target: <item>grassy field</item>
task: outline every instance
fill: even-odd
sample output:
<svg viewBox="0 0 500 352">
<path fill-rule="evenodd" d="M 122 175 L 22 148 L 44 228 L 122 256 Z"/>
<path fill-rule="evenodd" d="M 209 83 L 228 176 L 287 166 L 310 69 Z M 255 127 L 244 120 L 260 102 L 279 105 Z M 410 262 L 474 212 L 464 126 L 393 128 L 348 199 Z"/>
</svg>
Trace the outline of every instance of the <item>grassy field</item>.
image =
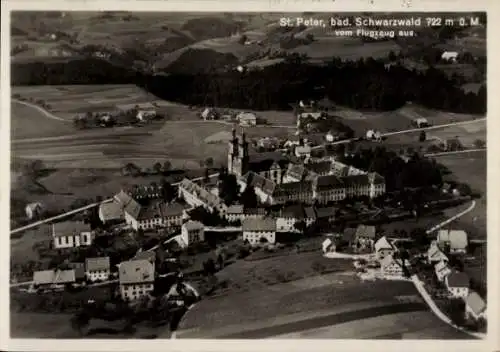
<svg viewBox="0 0 500 352">
<path fill-rule="evenodd" d="M 42 86 L 32 87 L 28 86 L 20 87 L 12 87 L 12 95 L 17 94 L 24 98 L 37 100 L 41 100 L 50 105 L 50 111 L 55 115 L 62 118 L 71 119 L 79 113 L 115 111 L 120 104 L 129 104 L 149 102 L 156 99 L 135 85 L 130 85 L 83 85 L 81 86 Z"/>
</svg>

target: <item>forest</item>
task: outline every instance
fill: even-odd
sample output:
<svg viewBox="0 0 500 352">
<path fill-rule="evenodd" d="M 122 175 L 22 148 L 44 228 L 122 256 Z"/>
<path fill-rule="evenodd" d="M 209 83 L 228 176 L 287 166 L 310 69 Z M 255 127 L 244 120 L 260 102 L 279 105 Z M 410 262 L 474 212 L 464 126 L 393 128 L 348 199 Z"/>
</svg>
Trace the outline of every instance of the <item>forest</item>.
<svg viewBox="0 0 500 352">
<path fill-rule="evenodd" d="M 122 66 L 114 65 L 107 61 L 95 58 L 78 59 L 67 62 L 31 63 L 12 63 L 11 81 L 12 85 L 134 84 L 142 87 L 159 98 L 177 102 L 192 106 L 214 106 L 258 110 L 291 110 L 290 104 L 305 99 L 318 99 L 327 97 L 337 104 L 359 110 L 383 111 L 397 109 L 408 102 L 412 102 L 433 109 L 459 113 L 486 114 L 486 87 L 484 83 L 478 93 L 466 93 L 459 87 L 458 82 L 441 71 L 432 67 L 423 72 L 408 69 L 398 64 L 388 67 L 382 60 L 362 59 L 355 61 L 344 61 L 334 59 L 322 66 L 309 64 L 300 57 L 290 56 L 283 62 L 262 69 L 241 72 L 234 70 L 220 69 L 209 72 L 192 74 L 185 72 L 167 72 L 160 74 L 147 74 Z"/>
</svg>

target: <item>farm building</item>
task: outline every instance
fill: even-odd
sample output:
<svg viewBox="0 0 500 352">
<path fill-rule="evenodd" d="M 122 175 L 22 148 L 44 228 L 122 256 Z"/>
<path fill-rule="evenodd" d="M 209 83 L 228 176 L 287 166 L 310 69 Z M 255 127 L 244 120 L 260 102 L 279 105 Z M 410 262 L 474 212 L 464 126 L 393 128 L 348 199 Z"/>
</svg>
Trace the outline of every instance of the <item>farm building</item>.
<svg viewBox="0 0 500 352">
<path fill-rule="evenodd" d="M 441 59 L 446 61 L 455 62 L 457 61 L 458 56 L 458 52 L 446 51 L 444 51 L 441 56 Z"/>
<path fill-rule="evenodd" d="M 412 123 L 418 128 L 421 128 L 431 126 L 426 118 L 415 118 L 417 119 L 413 119 Z"/>
<path fill-rule="evenodd" d="M 150 293 L 154 287 L 154 266 L 147 260 L 133 260 L 120 263 L 119 272 L 120 291 L 122 298 L 126 301 L 134 300 Z"/>
<path fill-rule="evenodd" d="M 251 244 L 256 244 L 262 241 L 274 244 L 276 239 L 276 220 L 267 216 L 262 218 L 254 218 L 244 219 L 242 223 L 243 239 L 247 241 Z"/>
<path fill-rule="evenodd" d="M 33 202 L 35 203 L 30 203 L 26 205 L 25 209 L 26 215 L 30 220 L 39 216 L 43 210 L 42 204 L 39 202 Z"/>
<path fill-rule="evenodd" d="M 83 222 L 77 221 L 66 221 L 52 224 L 52 233 L 54 248 L 58 249 L 65 248 L 71 248 L 83 246 L 89 246 L 92 242 L 94 237 L 94 233 L 90 230 L 90 225 Z"/>
<path fill-rule="evenodd" d="M 257 125 L 257 119 L 256 115 L 252 113 L 242 112 L 237 115 L 237 119 L 242 126 L 253 126 Z"/>
<path fill-rule="evenodd" d="M 206 121 L 209 120 L 214 120 L 219 119 L 219 114 L 215 109 L 206 107 L 201 113 L 201 118 Z"/>
</svg>

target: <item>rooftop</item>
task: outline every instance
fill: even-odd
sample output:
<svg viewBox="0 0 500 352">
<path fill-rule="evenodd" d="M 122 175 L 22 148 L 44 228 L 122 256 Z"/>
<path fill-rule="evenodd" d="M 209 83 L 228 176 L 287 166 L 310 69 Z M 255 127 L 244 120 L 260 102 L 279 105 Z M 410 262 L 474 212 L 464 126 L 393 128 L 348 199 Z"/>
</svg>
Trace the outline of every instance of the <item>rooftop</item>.
<svg viewBox="0 0 500 352">
<path fill-rule="evenodd" d="M 193 221 L 191 220 L 182 225 L 185 228 L 189 231 L 193 230 L 197 230 L 204 229 L 204 225 L 201 222 L 197 221 Z"/>
<path fill-rule="evenodd" d="M 469 278 L 466 274 L 462 272 L 454 271 L 447 277 L 447 283 L 448 287 L 469 287 Z"/>
<path fill-rule="evenodd" d="M 107 221 L 112 220 L 119 219 L 123 217 L 123 207 L 120 203 L 115 200 L 113 202 L 105 203 L 101 203 L 99 207 L 99 212 L 101 217 L 103 221 Z"/>
<path fill-rule="evenodd" d="M 87 257 L 85 267 L 86 265 L 86 270 L 89 272 L 93 271 L 108 270 L 110 269 L 110 258 L 108 257 L 97 257 L 95 258 L 88 258 Z"/>
<path fill-rule="evenodd" d="M 260 218 L 250 218 L 242 220 L 242 231 L 253 232 L 272 232 L 276 231 L 276 221 L 274 218 L 266 217 Z"/>
<path fill-rule="evenodd" d="M 361 224 L 363 225 L 359 225 L 356 229 L 356 237 L 364 237 L 372 239 L 375 239 L 376 231 L 375 226 L 367 225 Z"/>
<path fill-rule="evenodd" d="M 473 312 L 477 315 L 481 314 L 482 313 L 486 310 L 486 302 L 480 297 L 478 293 L 474 291 L 470 291 L 470 292 L 466 299 L 466 303 Z"/>
<path fill-rule="evenodd" d="M 82 221 L 64 221 L 62 222 L 58 222 L 53 224 L 53 236 L 59 236 L 78 235 L 83 232 L 90 232 L 90 225 L 86 224 Z"/>
<path fill-rule="evenodd" d="M 141 259 L 143 260 L 134 260 L 130 261 L 122 262 L 119 267 L 119 278 L 120 284 L 150 283 L 154 282 L 154 267 L 152 263 L 147 260 Z"/>
</svg>

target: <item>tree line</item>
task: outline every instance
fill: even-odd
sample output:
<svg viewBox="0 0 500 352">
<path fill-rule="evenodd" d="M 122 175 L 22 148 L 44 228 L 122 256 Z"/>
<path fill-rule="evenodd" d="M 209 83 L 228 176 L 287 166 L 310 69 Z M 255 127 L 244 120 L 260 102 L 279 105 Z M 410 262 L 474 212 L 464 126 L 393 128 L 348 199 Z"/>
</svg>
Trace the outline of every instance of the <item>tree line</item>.
<svg viewBox="0 0 500 352">
<path fill-rule="evenodd" d="M 430 108 L 460 113 L 482 114 L 486 113 L 486 85 L 483 84 L 478 93 L 466 93 L 458 86 L 457 82 L 438 69 L 432 67 L 423 72 L 409 69 L 399 64 L 388 67 L 383 61 L 370 58 L 356 61 L 345 61 L 334 59 L 322 66 L 306 63 L 299 57 L 292 56 L 283 62 L 256 71 L 238 72 L 234 70 L 214 70 L 208 73 L 178 73 L 149 75 L 124 67 L 114 66 L 106 61 L 92 58 L 63 62 L 41 63 L 13 63 L 11 83 L 17 85 L 86 84 L 136 84 L 162 99 L 173 101 L 192 106 L 222 106 L 233 108 L 260 110 L 291 110 L 290 103 L 305 99 L 319 99 L 326 96 L 337 104 L 360 110 L 395 110 L 410 101 Z"/>
</svg>

